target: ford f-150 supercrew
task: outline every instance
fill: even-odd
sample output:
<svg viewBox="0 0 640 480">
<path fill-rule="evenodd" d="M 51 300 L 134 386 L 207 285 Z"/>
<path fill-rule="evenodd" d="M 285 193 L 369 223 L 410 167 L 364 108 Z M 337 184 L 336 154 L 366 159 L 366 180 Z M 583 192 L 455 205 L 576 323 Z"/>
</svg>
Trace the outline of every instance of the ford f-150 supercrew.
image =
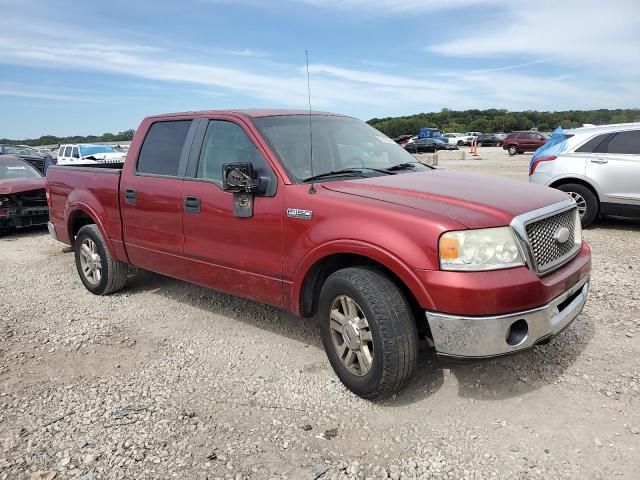
<svg viewBox="0 0 640 480">
<path fill-rule="evenodd" d="M 473 360 L 511 354 L 546 342 L 576 319 L 586 302 L 591 264 L 590 249 L 583 241 L 576 203 L 566 193 L 541 186 L 497 178 L 434 169 L 422 164 L 387 137 L 358 119 L 329 113 L 271 110 L 190 112 L 144 118 L 123 165 L 50 167 L 47 176 L 51 236 L 74 247 L 77 270 L 85 287 L 94 294 L 108 294 L 124 288 L 130 265 L 283 308 L 305 318 L 318 317 L 325 351 L 336 374 L 352 392 L 367 399 L 387 396 L 405 385 L 416 367 L 419 338 L 424 337 L 440 356 L 456 360 Z"/>
</svg>

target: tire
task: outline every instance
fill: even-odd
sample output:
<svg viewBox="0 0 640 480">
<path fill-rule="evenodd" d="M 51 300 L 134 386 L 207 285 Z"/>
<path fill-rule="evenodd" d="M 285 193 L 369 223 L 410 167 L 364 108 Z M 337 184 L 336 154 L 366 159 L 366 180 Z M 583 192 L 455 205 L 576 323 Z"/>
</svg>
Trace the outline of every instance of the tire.
<svg viewBox="0 0 640 480">
<path fill-rule="evenodd" d="M 127 264 L 118 261 L 113 258 L 108 250 L 102 234 L 96 225 L 86 225 L 79 230 L 74 243 L 75 260 L 78 273 L 85 287 L 92 293 L 96 295 L 107 295 L 121 290 L 126 283 L 128 268 Z"/>
<path fill-rule="evenodd" d="M 502 147 L 503 143 L 502 145 L 502 142 L 497 142 L 496 145 L 496 147 Z"/>
<path fill-rule="evenodd" d="M 581 222 L 583 227 L 587 227 L 596 219 L 599 209 L 599 202 L 597 197 L 592 190 L 585 186 L 580 184 L 570 184 L 559 185 L 558 189 L 567 193 L 576 201 L 581 217 Z"/>
<path fill-rule="evenodd" d="M 516 145 L 510 145 L 508 148 L 508 152 L 510 156 L 513 156 L 519 153 Z"/>
<path fill-rule="evenodd" d="M 482 142 L 478 142 L 477 145 L 478 147 L 482 147 L 483 145 L 483 143 Z"/>
<path fill-rule="evenodd" d="M 337 376 L 350 391 L 363 398 L 372 400 L 387 397 L 402 389 L 410 379 L 416 367 L 418 351 L 418 334 L 415 322 L 409 303 L 399 288 L 385 275 L 377 270 L 364 268 L 345 268 L 334 273 L 328 277 L 322 288 L 319 301 L 318 314 L 323 344 L 329 360 Z M 347 342 L 350 337 L 360 344 L 352 348 Z M 342 311 L 342 323 L 338 321 Z M 360 328 L 353 329 L 354 322 Z M 348 367 L 351 358 L 353 365 Z"/>
<path fill-rule="evenodd" d="M 464 142 L 462 141 L 458 141 L 457 144 L 458 147 L 460 147 L 464 145 Z"/>
</svg>

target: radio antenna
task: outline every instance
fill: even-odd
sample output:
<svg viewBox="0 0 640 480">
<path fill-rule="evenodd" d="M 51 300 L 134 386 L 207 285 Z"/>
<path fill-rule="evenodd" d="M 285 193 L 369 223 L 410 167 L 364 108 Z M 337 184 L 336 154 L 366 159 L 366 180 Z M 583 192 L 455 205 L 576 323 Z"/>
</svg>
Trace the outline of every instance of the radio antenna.
<svg viewBox="0 0 640 480">
<path fill-rule="evenodd" d="M 313 143 L 312 120 L 311 91 L 310 84 L 309 63 L 308 54 L 308 50 L 305 50 L 306 60 L 307 85 L 308 89 L 308 96 L 309 118 L 309 125 L 310 147 L 310 163 L 311 177 L 315 176 L 314 175 L 313 160 Z M 312 178 L 309 190 L 309 194 L 315 194 L 316 190 L 314 185 L 314 181 Z"/>
</svg>

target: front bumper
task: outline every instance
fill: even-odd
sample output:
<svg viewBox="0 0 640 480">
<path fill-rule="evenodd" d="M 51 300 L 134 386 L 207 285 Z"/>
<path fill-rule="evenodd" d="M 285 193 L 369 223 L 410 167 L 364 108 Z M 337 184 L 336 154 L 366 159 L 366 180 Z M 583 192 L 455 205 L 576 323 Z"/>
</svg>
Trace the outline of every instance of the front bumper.
<svg viewBox="0 0 640 480">
<path fill-rule="evenodd" d="M 586 303 L 589 286 L 588 274 L 573 286 L 544 306 L 520 312 L 493 316 L 464 316 L 426 311 L 426 316 L 433 338 L 436 350 L 439 356 L 460 360 L 490 358 L 518 352 L 532 347 L 549 339 L 563 330 L 578 316 Z"/>
<path fill-rule="evenodd" d="M 0 210 L 0 228 L 5 229 L 24 228 L 32 226 L 37 226 L 46 224 L 49 217 L 48 207 L 37 207 L 20 207 L 16 208 L 12 207 Z"/>
<path fill-rule="evenodd" d="M 51 222 L 49 221 L 47 224 L 49 234 L 54 240 L 59 241 L 55 227 L 55 225 Z"/>
</svg>

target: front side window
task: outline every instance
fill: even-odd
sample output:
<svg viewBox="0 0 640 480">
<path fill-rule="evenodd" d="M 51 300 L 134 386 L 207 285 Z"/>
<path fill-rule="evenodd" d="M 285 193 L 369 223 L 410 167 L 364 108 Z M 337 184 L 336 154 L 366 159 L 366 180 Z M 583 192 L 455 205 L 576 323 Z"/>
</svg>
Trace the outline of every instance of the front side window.
<svg viewBox="0 0 640 480">
<path fill-rule="evenodd" d="M 608 144 L 607 153 L 618 154 L 640 154 L 640 130 L 635 130 L 633 131 L 629 131 L 619 132 L 609 140 Z"/>
<path fill-rule="evenodd" d="M 75 158 L 79 158 L 79 151 L 77 147 L 73 147 L 72 152 L 72 157 Z"/>
<path fill-rule="evenodd" d="M 222 182 L 222 166 L 226 163 L 252 163 L 255 168 L 266 166 L 267 162 L 254 144 L 241 127 L 234 123 L 227 121 L 211 120 L 208 126 L 200 154 L 196 178 Z"/>
<path fill-rule="evenodd" d="M 167 176 L 177 176 L 181 154 L 186 138 L 187 134 L 192 122 L 191 120 L 157 122 L 152 124 L 144 140 L 138 159 L 137 168 L 137 172 L 147 174 Z"/>
<path fill-rule="evenodd" d="M 68 146 L 65 148 L 65 152 L 64 156 L 67 157 L 71 157 L 72 146 Z"/>
</svg>

